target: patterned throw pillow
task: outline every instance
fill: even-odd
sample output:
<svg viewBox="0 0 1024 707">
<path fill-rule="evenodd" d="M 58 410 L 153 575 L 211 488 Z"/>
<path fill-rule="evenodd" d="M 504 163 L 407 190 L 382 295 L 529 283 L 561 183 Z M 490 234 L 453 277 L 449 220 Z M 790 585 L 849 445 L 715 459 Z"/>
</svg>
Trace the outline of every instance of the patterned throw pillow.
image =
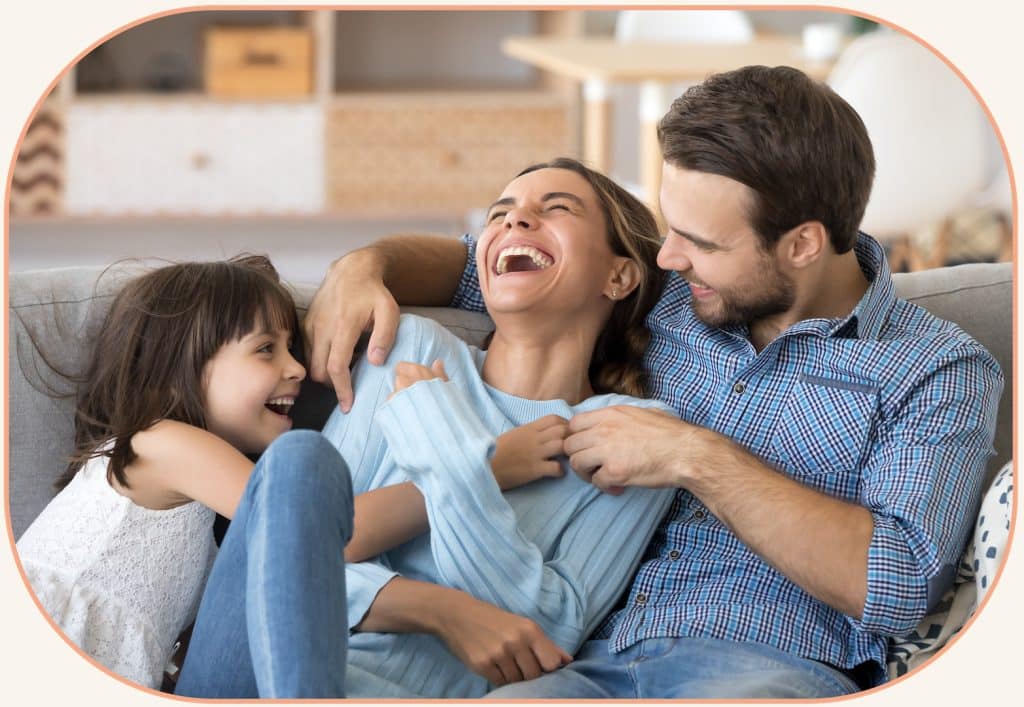
<svg viewBox="0 0 1024 707">
<path fill-rule="evenodd" d="M 890 642 L 888 658 L 888 673 L 890 679 L 901 676 L 923 664 L 943 647 L 951 636 L 955 635 L 972 615 L 991 586 L 1004 555 L 1009 536 L 1012 512 L 1013 473 L 1012 462 L 1004 466 L 997 474 L 983 498 L 972 541 L 961 559 L 954 585 L 943 597 L 930 615 L 925 618 L 914 631 Z"/>
</svg>

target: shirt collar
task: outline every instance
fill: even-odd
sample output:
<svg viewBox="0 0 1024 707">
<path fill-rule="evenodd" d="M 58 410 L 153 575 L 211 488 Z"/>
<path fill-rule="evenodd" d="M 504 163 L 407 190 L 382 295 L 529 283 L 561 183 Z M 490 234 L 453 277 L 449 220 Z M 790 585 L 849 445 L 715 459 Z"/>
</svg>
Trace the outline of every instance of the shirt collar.
<svg viewBox="0 0 1024 707">
<path fill-rule="evenodd" d="M 890 312 L 896 301 L 895 291 L 890 269 L 883 248 L 874 238 L 860 231 L 854 249 L 859 264 L 870 285 L 849 316 L 833 321 L 830 336 L 849 336 L 854 330 L 859 339 L 877 339 Z"/>
</svg>

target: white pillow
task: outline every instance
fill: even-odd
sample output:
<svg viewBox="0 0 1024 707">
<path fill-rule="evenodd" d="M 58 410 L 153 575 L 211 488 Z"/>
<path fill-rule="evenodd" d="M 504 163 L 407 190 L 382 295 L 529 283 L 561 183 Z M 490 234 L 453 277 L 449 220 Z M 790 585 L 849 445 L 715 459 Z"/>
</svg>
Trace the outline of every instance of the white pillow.
<svg viewBox="0 0 1024 707">
<path fill-rule="evenodd" d="M 932 613 L 925 618 L 914 631 L 890 642 L 888 658 L 888 676 L 893 679 L 915 669 L 929 659 L 945 645 L 949 638 L 957 633 L 971 616 L 991 586 L 1003 558 L 1008 540 L 1012 510 L 1013 471 L 1011 462 L 1000 469 L 983 497 L 972 541 L 961 558 L 953 587 L 947 591 Z"/>
</svg>

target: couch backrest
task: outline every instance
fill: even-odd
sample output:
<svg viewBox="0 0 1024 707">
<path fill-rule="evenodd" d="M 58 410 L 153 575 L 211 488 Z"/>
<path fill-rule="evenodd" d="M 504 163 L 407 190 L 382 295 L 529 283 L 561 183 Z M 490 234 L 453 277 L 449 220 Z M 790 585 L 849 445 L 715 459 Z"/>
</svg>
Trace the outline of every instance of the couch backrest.
<svg viewBox="0 0 1024 707">
<path fill-rule="evenodd" d="M 124 265 L 108 270 L 97 284 L 100 268 L 67 268 L 10 274 L 9 283 L 9 478 L 10 520 L 17 539 L 54 494 L 52 483 L 61 472 L 73 438 L 73 402 L 70 397 L 58 398 L 44 391 L 71 392 L 68 384 L 42 364 L 27 336 L 26 325 L 53 365 L 70 372 L 81 370 L 91 341 L 113 296 L 125 278 L 139 271 L 137 266 Z M 955 321 L 990 350 L 1002 366 L 1007 380 L 999 415 L 996 444 L 998 455 L 989 468 L 993 471 L 1011 455 L 1012 326 L 1012 267 L 1009 263 L 994 265 L 968 265 L 895 276 L 897 290 L 905 297 L 944 318 Z M 487 317 L 443 308 L 412 308 L 408 309 L 435 318 L 471 343 L 479 344 L 490 329 Z M 335 403 L 332 392 L 321 385 L 307 384 L 295 413 L 297 426 L 319 427 Z M 296 299 L 303 311 L 314 293 L 315 285 L 296 285 Z"/>
</svg>

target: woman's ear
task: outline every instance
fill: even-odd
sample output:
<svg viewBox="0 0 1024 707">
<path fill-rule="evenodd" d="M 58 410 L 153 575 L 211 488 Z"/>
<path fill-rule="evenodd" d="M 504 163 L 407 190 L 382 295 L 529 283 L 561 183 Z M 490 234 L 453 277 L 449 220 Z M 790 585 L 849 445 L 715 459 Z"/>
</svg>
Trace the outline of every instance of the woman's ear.
<svg viewBox="0 0 1024 707">
<path fill-rule="evenodd" d="M 617 257 L 603 292 L 606 297 L 613 300 L 621 300 L 628 296 L 640 283 L 641 276 L 639 267 L 633 259 L 626 257 Z"/>
</svg>

